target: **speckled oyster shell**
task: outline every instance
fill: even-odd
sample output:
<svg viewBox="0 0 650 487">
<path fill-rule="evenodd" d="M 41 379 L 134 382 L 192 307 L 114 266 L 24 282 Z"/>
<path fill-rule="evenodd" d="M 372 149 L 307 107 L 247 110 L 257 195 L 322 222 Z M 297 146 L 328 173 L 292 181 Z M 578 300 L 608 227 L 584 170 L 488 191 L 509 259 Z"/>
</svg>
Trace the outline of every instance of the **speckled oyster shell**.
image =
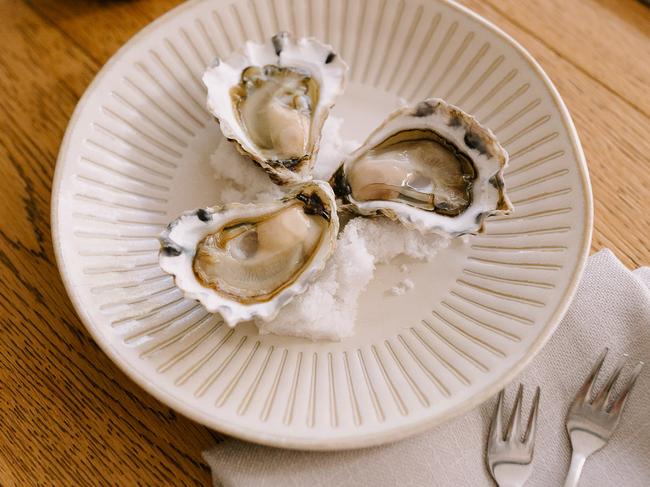
<svg viewBox="0 0 650 487">
<path fill-rule="evenodd" d="M 503 173 L 508 161 L 508 155 L 490 130 L 482 126 L 470 115 L 440 99 L 428 99 L 415 105 L 402 108 L 391 114 L 384 123 L 371 133 L 363 145 L 345 159 L 330 181 L 344 208 L 362 215 L 384 215 L 422 233 L 439 233 L 452 236 L 481 232 L 485 218 L 491 215 L 506 213 L 513 208 L 505 193 Z M 401 166 L 417 159 L 417 168 L 406 176 Z M 428 190 L 414 191 L 417 184 Z M 380 166 L 388 169 L 379 171 Z"/>
</svg>

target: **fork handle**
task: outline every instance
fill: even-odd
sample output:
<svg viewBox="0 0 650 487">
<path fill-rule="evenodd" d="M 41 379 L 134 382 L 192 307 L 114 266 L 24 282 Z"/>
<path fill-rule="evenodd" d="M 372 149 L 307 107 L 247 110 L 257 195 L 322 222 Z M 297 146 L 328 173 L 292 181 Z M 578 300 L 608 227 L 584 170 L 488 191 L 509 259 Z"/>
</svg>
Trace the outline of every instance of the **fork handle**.
<svg viewBox="0 0 650 487">
<path fill-rule="evenodd" d="M 565 480 L 564 487 L 577 487 L 579 480 L 586 458 L 583 454 L 578 453 L 574 451 L 572 454 L 571 462 L 567 476 Z"/>
</svg>

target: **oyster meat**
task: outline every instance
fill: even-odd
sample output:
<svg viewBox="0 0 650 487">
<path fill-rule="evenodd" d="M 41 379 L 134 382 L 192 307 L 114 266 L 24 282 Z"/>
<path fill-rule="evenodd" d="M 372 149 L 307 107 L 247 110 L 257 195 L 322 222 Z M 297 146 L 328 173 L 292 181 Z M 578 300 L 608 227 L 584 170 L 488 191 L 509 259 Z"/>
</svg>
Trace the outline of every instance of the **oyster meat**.
<svg viewBox="0 0 650 487">
<path fill-rule="evenodd" d="M 165 272 L 174 275 L 177 286 L 190 298 L 199 300 L 209 312 L 218 312 L 230 326 L 257 316 L 264 320 L 273 319 L 281 308 L 296 295 L 305 291 L 309 283 L 317 277 L 334 249 L 339 226 L 333 192 L 326 182 L 309 182 L 293 188 L 292 192 L 276 202 L 264 204 L 233 204 L 221 207 L 205 208 L 186 213 L 170 224 L 161 237 L 160 265 Z"/>
<path fill-rule="evenodd" d="M 208 91 L 208 108 L 217 119 L 225 137 L 237 144 L 239 150 L 259 164 L 277 184 L 301 182 L 309 179 L 317 151 L 322 127 L 338 95 L 343 91 L 348 66 L 330 47 L 312 39 L 294 39 L 287 33 L 276 34 L 266 45 L 247 41 L 243 51 L 225 60 L 217 60 L 204 72 L 203 81 Z"/>
<path fill-rule="evenodd" d="M 472 117 L 461 110 L 439 99 L 429 99 L 415 105 L 398 110 L 370 135 L 364 144 L 344 160 L 332 178 L 331 183 L 337 195 L 348 209 L 363 215 L 385 215 L 423 233 L 436 232 L 455 236 L 481 231 L 486 216 L 508 212 L 512 208 L 504 190 L 503 171 L 507 164 L 508 155 L 488 129 L 483 127 Z"/>
</svg>

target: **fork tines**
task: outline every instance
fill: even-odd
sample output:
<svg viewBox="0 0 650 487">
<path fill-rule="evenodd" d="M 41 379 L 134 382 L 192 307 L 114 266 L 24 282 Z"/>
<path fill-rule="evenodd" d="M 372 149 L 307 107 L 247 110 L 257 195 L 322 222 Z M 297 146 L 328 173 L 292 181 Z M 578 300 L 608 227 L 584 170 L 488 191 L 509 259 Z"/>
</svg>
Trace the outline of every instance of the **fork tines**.
<svg viewBox="0 0 650 487">
<path fill-rule="evenodd" d="M 506 431 L 503 431 L 502 423 L 504 395 L 504 389 L 499 393 L 498 404 L 492 421 L 490 433 L 490 440 L 496 443 L 505 442 L 513 442 L 518 441 L 532 448 L 534 441 L 536 430 L 536 425 L 539 407 L 540 393 L 540 388 L 537 386 L 528 419 L 526 430 L 522 434 L 521 427 L 521 423 L 523 392 L 523 384 L 520 384 L 518 390 L 512 412 L 509 419 Z"/>
<path fill-rule="evenodd" d="M 487 462 L 490 473 L 499 486 L 521 486 L 526 482 L 532 471 L 532 463 L 540 395 L 540 388 L 537 387 L 525 431 L 522 431 L 522 417 L 523 385 L 520 384 L 505 433 L 503 429 L 502 420 L 503 413 L 504 391 L 500 392 L 497 405 L 491 426 L 487 450 Z"/>
<path fill-rule="evenodd" d="M 605 348 L 582 386 L 576 395 L 574 400 L 573 405 L 582 405 L 589 404 L 596 409 L 602 409 L 611 414 L 620 414 L 626 402 L 630 392 L 633 388 L 644 364 L 642 361 L 637 361 L 628 379 L 617 398 L 612 402 L 612 398 L 614 391 L 614 387 L 623 369 L 629 360 L 629 356 L 625 354 L 619 359 L 613 371 L 600 391 L 594 396 L 594 387 L 601 369 L 609 350 Z"/>
</svg>

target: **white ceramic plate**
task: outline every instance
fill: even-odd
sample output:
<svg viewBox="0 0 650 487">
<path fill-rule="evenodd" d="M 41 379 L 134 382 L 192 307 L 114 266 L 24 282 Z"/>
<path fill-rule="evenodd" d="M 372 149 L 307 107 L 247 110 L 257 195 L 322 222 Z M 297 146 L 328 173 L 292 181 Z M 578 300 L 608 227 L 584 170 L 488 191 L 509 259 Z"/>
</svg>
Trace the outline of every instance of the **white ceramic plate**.
<svg viewBox="0 0 650 487">
<path fill-rule="evenodd" d="M 510 381 L 534 356 L 550 336 L 571 300 L 589 248 L 592 218 L 591 193 L 583 155 L 573 124 L 556 90 L 534 60 L 510 38 L 468 10 L 445 1 L 393 0 L 196 0 L 179 7 L 147 27 L 123 47 L 100 72 L 80 102 L 69 125 L 58 159 L 52 201 L 53 238 L 61 274 L 80 317 L 107 354 L 147 391 L 184 414 L 215 429 L 256 442 L 296 448 L 329 449 L 366 446 L 398 439 L 429 427 L 480 404 Z M 344 119 L 345 135 L 360 140 L 395 106 L 400 96 L 412 101 L 436 95 L 464 108 L 494 130 L 511 155 L 506 181 L 517 211 L 509 217 L 491 219 L 485 234 L 441 252 L 435 263 L 410 265 L 415 289 L 402 297 L 387 296 L 384 291 L 404 277 L 394 265 L 381 267 L 361 301 L 356 336 L 337 344 L 257 334 L 250 325 L 229 329 L 194 302 L 186 300 L 157 266 L 158 232 L 184 209 L 212 204 L 214 184 L 206 159 L 222 137 L 206 111 L 201 72 L 215 56 L 225 57 L 249 38 L 260 41 L 283 29 L 330 42 L 352 66 L 349 86 L 333 112 Z"/>
</svg>

